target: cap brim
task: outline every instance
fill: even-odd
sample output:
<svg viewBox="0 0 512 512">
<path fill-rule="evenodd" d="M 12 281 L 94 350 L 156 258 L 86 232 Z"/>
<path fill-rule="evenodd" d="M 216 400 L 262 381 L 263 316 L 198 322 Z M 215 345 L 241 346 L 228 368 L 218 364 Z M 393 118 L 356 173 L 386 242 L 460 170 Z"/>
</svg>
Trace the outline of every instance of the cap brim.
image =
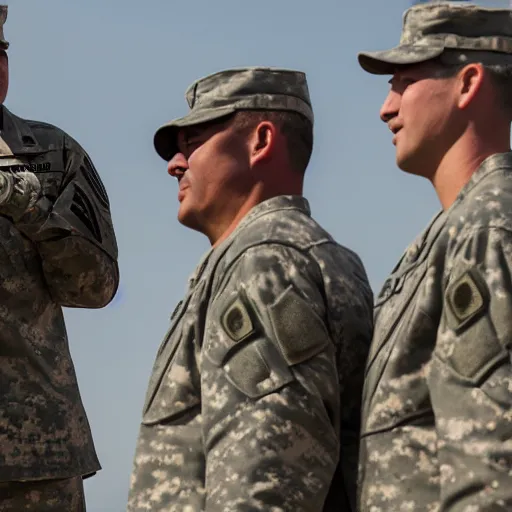
<svg viewBox="0 0 512 512">
<path fill-rule="evenodd" d="M 393 74 L 398 67 L 421 63 L 435 58 L 441 55 L 445 49 L 444 46 L 403 45 L 388 50 L 372 52 L 359 52 L 358 57 L 359 63 L 364 70 L 372 74 L 382 75 Z"/>
<path fill-rule="evenodd" d="M 237 109 L 232 106 L 227 106 L 218 108 L 198 110 L 197 112 L 192 111 L 187 115 L 181 118 L 170 121 L 159 128 L 154 135 L 154 147 L 159 156 L 168 162 L 178 151 L 177 138 L 179 129 L 200 124 L 222 119 L 222 118 L 234 113 Z"/>
</svg>

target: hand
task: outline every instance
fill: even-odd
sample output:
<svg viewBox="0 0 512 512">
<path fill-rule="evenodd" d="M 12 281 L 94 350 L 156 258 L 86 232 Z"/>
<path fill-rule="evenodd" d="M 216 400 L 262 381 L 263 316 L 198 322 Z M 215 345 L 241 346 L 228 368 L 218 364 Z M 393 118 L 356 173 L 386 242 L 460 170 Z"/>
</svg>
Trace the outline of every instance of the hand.
<svg viewBox="0 0 512 512">
<path fill-rule="evenodd" d="M 14 190 L 14 181 L 12 173 L 8 172 L 0 171 L 0 207 L 8 203 L 11 197 Z"/>
<path fill-rule="evenodd" d="M 0 171 L 0 212 L 11 217 L 16 220 L 22 217 L 25 212 L 33 207 L 41 195 L 41 185 L 34 173 L 25 171 L 16 173 Z"/>
</svg>

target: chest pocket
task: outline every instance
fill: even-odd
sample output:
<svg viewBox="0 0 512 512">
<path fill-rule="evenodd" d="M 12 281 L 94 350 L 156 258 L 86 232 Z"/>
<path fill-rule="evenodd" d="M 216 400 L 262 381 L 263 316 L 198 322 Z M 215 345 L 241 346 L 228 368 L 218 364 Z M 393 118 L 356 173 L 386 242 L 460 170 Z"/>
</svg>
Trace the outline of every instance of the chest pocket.
<svg viewBox="0 0 512 512">
<path fill-rule="evenodd" d="M 199 283 L 196 287 L 183 301 L 178 307 L 173 316 L 170 327 L 159 350 L 153 369 L 145 401 L 142 424 L 150 425 L 163 422 L 177 422 L 191 410 L 200 403 L 200 380 L 196 356 L 197 338 L 198 334 L 197 325 L 201 315 L 201 300 L 204 283 Z"/>
<path fill-rule="evenodd" d="M 401 269 L 400 267 L 391 277 L 387 279 L 378 297 L 375 302 L 375 313 L 374 317 L 375 329 L 374 335 L 368 358 L 367 369 L 367 373 L 377 357 L 389 340 L 400 322 L 404 313 L 408 306 L 414 299 L 420 285 L 427 272 L 427 268 L 426 261 L 421 261 Z"/>
<path fill-rule="evenodd" d="M 364 426 L 363 434 L 393 427 L 409 418 L 419 418 L 430 409 L 428 392 L 424 372 L 433 350 L 431 338 L 435 341 L 436 328 L 427 308 L 423 310 L 424 289 L 428 270 L 427 261 L 423 260 L 391 277 L 394 284 L 394 292 L 382 299 L 376 310 L 375 332 L 369 357 L 365 381 L 363 409 Z"/>
<path fill-rule="evenodd" d="M 394 331 L 403 321 L 403 317 L 408 309 L 410 310 L 411 302 L 416 299 L 417 292 L 426 276 L 429 264 L 429 256 L 433 254 L 432 261 L 437 262 L 437 251 L 434 245 L 441 238 L 446 221 L 445 215 L 441 213 L 435 216 L 427 228 L 408 248 L 385 283 L 379 295 L 375 301 L 374 335 L 368 359 L 366 375 L 373 383 L 370 387 L 370 395 L 375 391 L 375 387 L 382 374 L 383 367 L 391 352 Z M 377 373 L 372 369 L 374 365 L 378 366 Z M 437 248 L 445 244 L 442 242 Z M 373 375 L 369 375 L 371 368 Z M 378 358 L 379 365 L 376 364 Z"/>
</svg>

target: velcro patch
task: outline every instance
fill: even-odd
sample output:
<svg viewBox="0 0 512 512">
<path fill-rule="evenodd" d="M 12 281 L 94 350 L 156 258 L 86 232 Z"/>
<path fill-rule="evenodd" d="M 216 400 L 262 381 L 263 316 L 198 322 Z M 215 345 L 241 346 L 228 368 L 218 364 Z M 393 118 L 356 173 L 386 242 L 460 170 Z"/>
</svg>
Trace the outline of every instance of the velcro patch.
<svg viewBox="0 0 512 512">
<path fill-rule="evenodd" d="M 228 380 L 249 398 L 258 398 L 274 392 L 293 381 L 294 377 L 290 369 L 286 364 L 281 355 L 278 348 L 267 338 L 258 338 L 244 345 L 236 345 L 241 348 L 232 355 L 224 366 Z"/>
<path fill-rule="evenodd" d="M 486 311 L 489 304 L 489 293 L 485 282 L 480 274 L 474 268 L 467 271 L 448 288 L 446 295 L 446 300 L 452 314 L 449 320 L 449 325 L 454 331 L 458 333 L 465 329 L 475 321 Z"/>
<path fill-rule="evenodd" d="M 328 331 L 322 319 L 316 314 L 308 303 L 297 294 L 291 285 L 269 309 L 270 317 L 279 347 L 287 363 L 291 366 L 301 363 L 311 358 L 324 350 L 330 340 Z"/>
<path fill-rule="evenodd" d="M 476 268 L 471 268 L 448 287 L 446 294 L 446 316 L 447 326 L 454 331 L 458 338 L 453 341 L 450 354 L 448 358 L 451 366 L 457 373 L 475 384 L 480 383 L 492 369 L 501 364 L 507 358 L 508 354 L 498 338 L 489 315 L 486 316 L 490 302 L 490 294 L 486 283 L 483 277 Z M 470 327 L 472 327 L 471 333 L 463 334 Z"/>
</svg>

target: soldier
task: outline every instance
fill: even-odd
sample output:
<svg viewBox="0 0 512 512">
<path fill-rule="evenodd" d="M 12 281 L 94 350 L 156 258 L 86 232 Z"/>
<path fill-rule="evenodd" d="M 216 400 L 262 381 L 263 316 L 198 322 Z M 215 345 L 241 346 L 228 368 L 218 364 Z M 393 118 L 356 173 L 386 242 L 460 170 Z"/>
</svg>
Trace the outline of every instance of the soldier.
<svg viewBox="0 0 512 512">
<path fill-rule="evenodd" d="M 161 127 L 155 134 L 155 149 L 168 164 L 168 172 L 179 180 L 179 222 L 206 235 L 212 246 L 191 277 L 186 295 L 172 314 L 171 324 L 158 353 L 148 390 L 134 463 L 128 511 L 257 511 L 354 511 L 362 374 L 371 336 L 372 295 L 359 256 L 339 245 L 311 217 L 307 200 L 302 195 L 303 177 L 311 155 L 313 139 L 313 114 L 305 75 L 301 72 L 269 68 L 247 68 L 220 72 L 197 81 L 186 92 L 190 113 Z"/>
<path fill-rule="evenodd" d="M 402 37 L 399 46 L 387 51 L 358 54 L 361 66 L 372 74 L 391 74 L 391 88 L 379 115 L 393 133 L 397 164 L 402 170 L 431 180 L 443 208 L 424 231 L 407 249 L 376 299 L 374 336 L 367 365 L 363 402 L 360 511 L 485 511 L 512 510 L 512 367 L 512 155 L 510 151 L 510 124 L 512 117 L 512 12 L 504 9 L 485 9 L 478 6 L 438 3 L 415 6 L 404 13 Z"/>
<path fill-rule="evenodd" d="M 49 124 L 21 119 L 13 114 L 3 105 L 8 90 L 8 43 L 4 40 L 3 27 L 7 17 L 7 5 L 0 7 L 0 155 L 0 444 L 0 511 L 5 512 L 35 511 L 40 512 L 85 511 L 82 478 L 95 473 L 100 467 L 95 451 L 90 429 L 82 403 L 69 350 L 62 307 L 101 308 L 113 298 L 118 284 L 117 248 L 105 189 L 90 159 L 78 143 L 61 130 Z"/>
</svg>

